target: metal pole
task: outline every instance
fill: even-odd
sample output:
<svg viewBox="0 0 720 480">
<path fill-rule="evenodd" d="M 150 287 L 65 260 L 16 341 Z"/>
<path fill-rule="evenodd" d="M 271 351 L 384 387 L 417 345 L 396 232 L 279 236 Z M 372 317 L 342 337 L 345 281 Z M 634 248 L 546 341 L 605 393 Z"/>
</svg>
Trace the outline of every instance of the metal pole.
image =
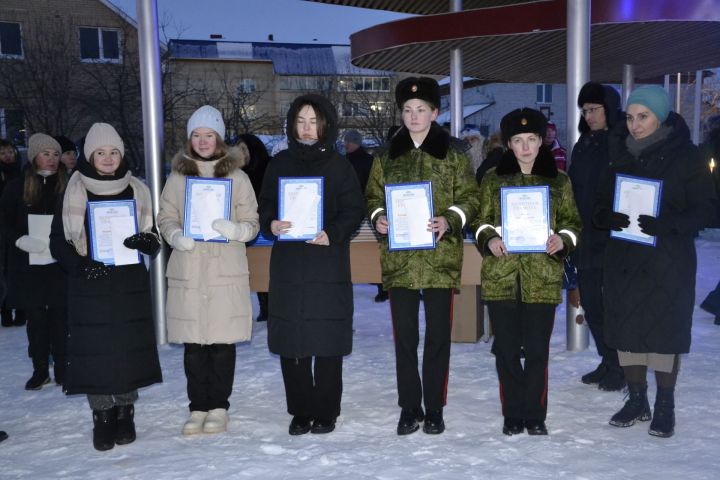
<svg viewBox="0 0 720 480">
<path fill-rule="evenodd" d="M 579 93 L 583 85 L 589 80 L 590 60 L 591 0 L 567 0 L 567 75 L 566 79 L 567 89 L 567 145 L 573 145 L 579 140 L 579 133 L 575 127 L 579 124 L 580 114 L 576 106 Z M 566 333 L 567 351 L 577 351 L 587 349 L 589 342 L 589 333 L 586 324 L 578 325 L 575 320 L 579 311 L 566 299 Z"/>
<path fill-rule="evenodd" d="M 631 92 L 635 88 L 634 81 L 634 65 L 625 64 L 623 65 L 622 82 L 622 104 L 627 108 L 626 102 Z"/>
<path fill-rule="evenodd" d="M 450 49 L 450 89 L 451 135 L 458 137 L 462 128 L 464 123 L 463 108 L 463 79 L 462 50 L 458 48 Z M 462 0 L 450 0 L 450 12 L 462 12 Z"/>
<path fill-rule="evenodd" d="M 664 88 L 668 94 L 669 96 L 670 92 L 670 76 L 671 75 L 668 74 L 664 75 Z"/>
<path fill-rule="evenodd" d="M 703 71 L 701 70 L 696 71 L 694 105 L 693 128 L 693 142 L 699 146 L 701 139 L 701 105 L 703 75 Z"/>
<path fill-rule="evenodd" d="M 677 74 L 676 92 L 675 105 L 675 112 L 679 114 L 681 114 L 681 89 L 682 79 L 681 74 L 679 71 Z"/>
<path fill-rule="evenodd" d="M 142 100 L 144 145 L 146 177 L 151 191 L 154 218 L 157 218 L 163 181 L 163 120 L 161 74 L 159 47 L 157 5 L 156 0 L 137 0 L 138 43 L 140 66 Z M 165 308 L 166 292 L 165 268 L 166 262 L 166 251 L 164 247 L 152 261 L 150 266 L 153 312 L 157 342 L 161 344 L 167 343 Z"/>
</svg>

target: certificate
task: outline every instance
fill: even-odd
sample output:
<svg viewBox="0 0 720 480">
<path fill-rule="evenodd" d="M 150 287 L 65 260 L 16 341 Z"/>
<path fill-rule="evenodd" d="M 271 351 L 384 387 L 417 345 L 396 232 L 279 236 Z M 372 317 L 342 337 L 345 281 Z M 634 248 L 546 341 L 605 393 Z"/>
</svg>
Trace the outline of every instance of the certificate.
<svg viewBox="0 0 720 480">
<path fill-rule="evenodd" d="M 501 205 L 502 239 L 508 253 L 545 253 L 547 248 L 546 244 L 550 234 L 550 223 L 549 186 L 507 187 L 501 187 Z"/>
<path fill-rule="evenodd" d="M 656 245 L 656 237 L 643 233 L 638 223 L 638 215 L 658 216 L 662 191 L 662 180 L 657 180 L 618 174 L 616 178 L 613 210 L 628 215 L 631 224 L 620 231 L 610 231 L 610 236 L 628 241 L 654 246 Z"/>
<path fill-rule="evenodd" d="M 388 234 L 389 242 L 389 250 L 435 249 L 435 233 L 428 230 L 428 225 L 433 215 L 433 205 L 432 186 L 431 182 L 418 182 L 416 183 L 391 184 L 385 185 L 385 195 L 389 226 Z"/>
<path fill-rule="evenodd" d="M 278 236 L 279 241 L 305 241 L 314 239 L 323 229 L 323 177 L 280 177 L 278 194 L 279 220 L 292 222 L 292 226 L 289 231 Z"/>
<path fill-rule="evenodd" d="M 212 228 L 213 221 L 219 219 L 230 220 L 232 191 L 232 179 L 224 178 L 186 177 L 186 182 L 183 231 L 183 235 L 192 238 L 197 241 L 214 242 L 229 242 L 226 238 Z"/>
<path fill-rule="evenodd" d="M 114 201 L 91 201 L 87 203 L 89 231 L 89 239 L 91 258 L 106 265 L 121 265 L 138 264 L 142 260 L 137 250 L 127 248 L 122 244 L 126 238 L 138 232 L 135 200 L 116 200 Z"/>
<path fill-rule="evenodd" d="M 28 214 L 28 235 L 32 237 L 44 240 L 49 246 L 49 239 L 53 215 L 44 215 Z M 29 265 L 47 265 L 57 262 L 51 255 L 49 248 L 44 251 L 39 253 L 29 253 Z"/>
</svg>

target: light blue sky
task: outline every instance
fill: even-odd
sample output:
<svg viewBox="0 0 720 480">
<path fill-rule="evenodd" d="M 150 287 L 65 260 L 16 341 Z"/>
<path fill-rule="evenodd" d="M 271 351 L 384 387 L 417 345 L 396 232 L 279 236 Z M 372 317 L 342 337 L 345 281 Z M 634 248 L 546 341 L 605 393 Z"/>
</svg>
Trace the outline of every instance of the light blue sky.
<svg viewBox="0 0 720 480">
<path fill-rule="evenodd" d="M 349 44 L 349 36 L 356 31 L 381 23 L 407 17 L 407 15 L 380 11 L 314 3 L 300 0 L 157 0 L 159 19 L 168 18 L 168 38 L 208 39 L 210 34 L 222 34 L 225 40 L 246 41 L 266 41 L 269 34 L 273 34 L 276 42 L 303 43 L 311 42 Z M 109 0 L 136 19 L 136 0 Z"/>
</svg>

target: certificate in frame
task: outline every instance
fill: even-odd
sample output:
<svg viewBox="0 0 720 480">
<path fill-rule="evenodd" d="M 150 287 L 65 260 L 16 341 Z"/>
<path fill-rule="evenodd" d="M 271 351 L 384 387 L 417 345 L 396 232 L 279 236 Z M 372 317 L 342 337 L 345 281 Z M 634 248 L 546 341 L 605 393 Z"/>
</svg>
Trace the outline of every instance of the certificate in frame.
<svg viewBox="0 0 720 480">
<path fill-rule="evenodd" d="M 279 220 L 292 222 L 293 226 L 290 231 L 277 236 L 278 241 L 306 241 L 314 239 L 323 229 L 324 181 L 323 177 L 278 177 L 278 210 Z"/>
<path fill-rule="evenodd" d="M 613 208 L 614 211 L 627 214 L 630 218 L 630 225 L 620 231 L 610 230 L 610 237 L 650 246 L 656 246 L 657 238 L 642 232 L 637 222 L 639 215 L 649 215 L 655 217 L 659 216 L 663 182 L 659 180 L 620 174 L 616 174 Z"/>
<path fill-rule="evenodd" d="M 545 253 L 547 249 L 547 243 L 550 233 L 550 194 L 548 185 L 536 186 L 501 187 L 501 211 L 502 239 L 508 253 Z"/>
<path fill-rule="evenodd" d="M 183 226 L 183 235 L 192 238 L 197 241 L 226 243 L 230 241 L 210 227 L 213 221 L 222 218 L 230 221 L 232 190 L 232 179 L 226 178 L 218 178 L 196 177 L 188 176 L 186 180 Z"/>
<path fill-rule="evenodd" d="M 140 253 L 136 250 L 128 249 L 121 244 L 123 239 L 138 232 L 136 205 L 134 198 L 126 200 L 96 201 L 87 201 L 88 223 L 89 228 L 88 239 L 91 258 L 106 265 L 119 265 L 136 264 L 141 262 Z M 117 231 L 113 232 L 113 223 L 120 224 L 112 219 L 124 220 L 122 233 Z M 124 251 L 115 251 L 119 249 Z"/>
<path fill-rule="evenodd" d="M 393 184 L 385 184 L 385 198 L 387 207 L 389 251 L 429 249 L 436 249 L 436 240 L 434 232 L 427 231 L 427 226 L 434 213 L 432 186 L 430 181 Z"/>
</svg>

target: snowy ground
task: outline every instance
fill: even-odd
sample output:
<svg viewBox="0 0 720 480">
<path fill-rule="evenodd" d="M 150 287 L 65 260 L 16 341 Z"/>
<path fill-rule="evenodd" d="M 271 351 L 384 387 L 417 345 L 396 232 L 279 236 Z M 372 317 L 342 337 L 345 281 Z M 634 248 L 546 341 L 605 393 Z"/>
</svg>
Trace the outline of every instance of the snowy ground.
<svg viewBox="0 0 720 480">
<path fill-rule="evenodd" d="M 393 347 L 387 304 L 374 304 L 374 286 L 356 286 L 355 352 L 345 360 L 343 410 L 335 433 L 292 437 L 287 434 L 288 421 L 278 359 L 267 352 L 265 324 L 256 324 L 252 343 L 239 345 L 235 386 L 231 401 L 231 421 L 228 433 L 184 438 L 178 433 L 188 413 L 181 350 L 177 345 L 159 348 L 165 382 L 142 390 L 136 408 L 137 442 L 102 453 L 94 450 L 91 441 L 92 419 L 84 396 L 65 397 L 55 385 L 34 393 L 22 390 L 30 372 L 24 328 L 0 328 L 0 428 L 11 435 L 0 447 L 0 478 L 152 479 L 239 478 L 268 479 L 511 479 L 534 478 L 599 479 L 720 479 L 720 403 L 717 386 L 720 331 L 708 313 L 695 309 L 692 352 L 683 360 L 676 399 L 677 426 L 674 438 L 660 439 L 647 435 L 647 422 L 624 430 L 609 426 L 607 420 L 622 404 L 624 394 L 603 392 L 579 382 L 579 377 L 596 366 L 597 359 L 593 349 L 574 354 L 565 350 L 565 311 L 559 307 L 551 347 L 548 437 L 502 436 L 496 372 L 489 344 L 453 344 L 448 401 L 445 411 L 446 433 L 432 437 L 421 432 L 403 438 L 395 434 L 397 415 Z M 720 238 L 699 238 L 698 304 L 713 287 L 720 276 Z M 654 383 L 650 379 L 651 405 L 654 397 Z"/>
</svg>

